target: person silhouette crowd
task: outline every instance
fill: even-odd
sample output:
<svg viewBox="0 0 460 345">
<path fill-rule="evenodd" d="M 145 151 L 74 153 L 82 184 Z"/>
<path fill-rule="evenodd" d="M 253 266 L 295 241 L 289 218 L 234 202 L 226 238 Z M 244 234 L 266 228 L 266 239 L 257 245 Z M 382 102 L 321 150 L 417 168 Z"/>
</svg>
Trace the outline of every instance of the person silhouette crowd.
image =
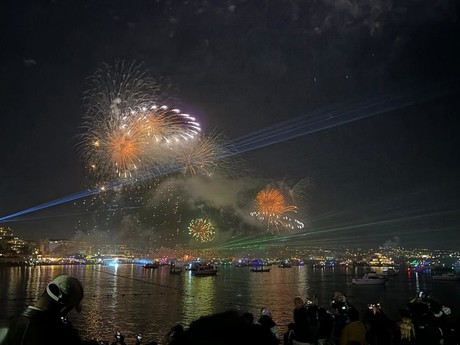
<svg viewBox="0 0 460 345">
<path fill-rule="evenodd" d="M 347 299 L 342 293 L 336 291 L 330 306 L 330 312 L 319 306 L 316 299 L 303 299 L 297 296 L 294 300 L 293 322 L 288 325 L 288 329 L 284 336 L 284 345 L 460 345 L 458 324 L 459 320 L 450 320 L 451 310 L 447 306 L 429 297 L 426 292 L 421 292 L 404 307 L 400 311 L 400 318 L 396 321 L 391 320 L 384 311 L 380 303 L 369 304 L 367 309 L 361 314 Z"/>
</svg>

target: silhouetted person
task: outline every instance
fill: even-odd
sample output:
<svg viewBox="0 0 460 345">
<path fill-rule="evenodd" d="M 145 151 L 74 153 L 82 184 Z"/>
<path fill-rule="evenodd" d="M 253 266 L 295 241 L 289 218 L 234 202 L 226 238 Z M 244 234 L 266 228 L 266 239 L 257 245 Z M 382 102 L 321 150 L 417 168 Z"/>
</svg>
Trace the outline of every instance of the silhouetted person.
<svg viewBox="0 0 460 345">
<path fill-rule="evenodd" d="M 179 339 L 183 336 L 184 332 L 184 329 L 182 325 L 178 324 L 177 324 L 168 332 L 167 336 L 167 340 L 168 342 L 172 342 L 174 340 Z"/>
<path fill-rule="evenodd" d="M 353 308 L 349 308 L 347 312 L 348 313 L 349 323 L 346 324 L 341 333 L 340 341 L 340 345 L 347 345 L 353 342 L 360 345 L 367 345 L 366 338 L 366 329 L 364 323 L 359 320 L 359 313 L 357 309 Z"/>
<path fill-rule="evenodd" d="M 74 309 L 78 312 L 82 310 L 80 303 L 83 297 L 83 288 L 81 282 L 75 278 L 66 275 L 62 275 L 57 277 L 47 285 L 45 290 L 36 303 L 26 308 L 20 315 L 12 317 L 9 321 L 8 326 L 8 331 L 5 341 L 1 344 L 12 345 L 60 345 L 64 344 L 69 345 L 80 345 L 82 342 L 78 334 L 77 330 L 73 328 L 67 317 L 68 312 Z"/>
<path fill-rule="evenodd" d="M 288 330 L 284 333 L 283 337 L 284 345 L 293 345 L 294 327 L 294 323 L 289 323 L 288 326 Z"/>
<path fill-rule="evenodd" d="M 395 328 L 393 323 L 385 314 L 381 308 L 380 305 L 376 304 L 370 309 L 366 312 L 365 317 L 368 325 L 368 329 L 366 335 L 366 339 L 370 345 L 388 345 L 392 344 L 393 333 Z"/>
<path fill-rule="evenodd" d="M 331 343 L 333 335 L 334 327 L 334 318 L 324 307 L 318 306 L 318 319 L 319 325 L 317 339 L 318 337 L 318 345 L 326 345 Z"/>
<path fill-rule="evenodd" d="M 259 319 L 258 318 L 258 323 L 263 327 L 270 330 L 274 336 L 275 336 L 278 341 L 279 344 L 280 340 L 280 336 L 279 333 L 278 328 L 275 321 L 272 319 L 272 315 L 270 310 L 267 308 L 262 308 L 261 311 L 261 315 Z"/>
<path fill-rule="evenodd" d="M 454 342 L 454 335 L 448 322 L 447 318 L 451 313 L 450 308 L 429 297 L 426 291 L 422 291 L 417 294 L 417 296 L 408 303 L 407 306 L 411 314 L 415 329 L 415 335 L 417 342 L 422 345 L 437 344 L 441 343 L 448 344 Z"/>
<path fill-rule="evenodd" d="M 333 337 L 335 343 L 339 343 L 340 338 L 342 330 L 349 321 L 347 313 L 348 309 L 352 307 L 348 302 L 345 296 L 341 292 L 335 291 L 333 299 L 331 303 L 331 307 L 336 310 L 333 316 L 334 320 Z"/>
<path fill-rule="evenodd" d="M 252 313 L 248 312 L 247 312 L 242 315 L 242 319 L 248 324 L 246 325 L 253 325 L 254 323 L 254 315 Z"/>
<path fill-rule="evenodd" d="M 306 304 L 299 296 L 294 299 L 295 310 L 294 308 L 294 325 L 293 344 L 295 345 L 300 344 L 311 344 L 316 343 L 317 339 L 319 326 L 318 315 L 318 307 L 313 299 L 307 299 Z"/>
<path fill-rule="evenodd" d="M 278 341 L 271 331 L 259 325 L 254 324 L 249 325 L 246 319 L 242 317 L 234 310 L 202 317 L 192 322 L 189 328 L 185 330 L 182 336 L 171 341 L 168 345 L 260 345 L 277 345 Z"/>
<path fill-rule="evenodd" d="M 415 331 L 415 327 L 411 315 L 409 311 L 401 308 L 400 313 L 401 317 L 397 324 L 394 340 L 395 345 L 413 345 L 417 344 L 416 336 Z"/>
</svg>

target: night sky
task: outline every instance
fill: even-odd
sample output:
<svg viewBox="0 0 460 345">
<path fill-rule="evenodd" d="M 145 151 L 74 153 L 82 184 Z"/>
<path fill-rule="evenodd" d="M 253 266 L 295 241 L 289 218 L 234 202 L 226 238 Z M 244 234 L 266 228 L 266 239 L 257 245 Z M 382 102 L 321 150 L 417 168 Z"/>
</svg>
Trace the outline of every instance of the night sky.
<svg viewBox="0 0 460 345">
<path fill-rule="evenodd" d="M 298 245 L 357 245 L 361 246 L 394 245 L 440 248 L 457 248 L 460 244 L 460 138 L 460 91 L 460 38 L 459 5 L 457 1 L 373 1 L 335 0 L 305 1 L 295 0 L 273 1 L 240 0 L 212 1 L 59 1 L 7 1 L 1 3 L 0 40 L 1 44 L 0 65 L 1 111 L 0 218 L 92 187 L 77 148 L 83 122 L 82 94 L 87 88 L 88 78 L 105 63 L 112 65 L 118 61 L 135 61 L 141 63 L 175 101 L 180 109 L 196 117 L 205 132 L 219 130 L 230 140 L 268 128 L 279 128 L 282 122 L 305 118 L 320 109 L 322 118 L 332 124 L 277 142 L 238 155 L 239 177 L 184 182 L 162 181 L 184 194 L 177 196 L 181 219 L 154 225 L 133 221 L 128 209 L 153 214 L 157 208 L 140 209 L 139 194 L 131 193 L 129 197 L 112 194 L 109 209 L 118 208 L 118 214 L 106 229 L 99 223 L 98 230 L 106 233 L 141 232 L 155 238 L 167 238 L 160 232 L 169 230 L 179 236 L 167 240 L 183 242 L 188 222 L 199 213 L 220 219 L 220 244 L 248 235 L 274 236 L 248 221 L 256 186 L 268 184 L 292 188 L 299 181 L 310 181 L 303 191 L 298 217 L 306 223 L 301 233 L 276 243 Z M 88 234 L 93 230 L 87 219 L 105 218 L 105 211 L 95 207 L 82 214 L 83 199 L 8 219 L 0 225 L 11 227 L 19 237 L 29 239 L 74 237 L 78 231 Z M 374 115 L 361 111 L 362 119 L 343 123 L 348 117 L 330 117 L 331 111 L 340 114 L 361 104 L 374 104 L 384 97 L 397 100 L 392 110 L 382 103 Z M 418 91 L 416 98 L 409 98 L 412 91 Z M 229 194 L 239 189 L 241 194 Z"/>
</svg>

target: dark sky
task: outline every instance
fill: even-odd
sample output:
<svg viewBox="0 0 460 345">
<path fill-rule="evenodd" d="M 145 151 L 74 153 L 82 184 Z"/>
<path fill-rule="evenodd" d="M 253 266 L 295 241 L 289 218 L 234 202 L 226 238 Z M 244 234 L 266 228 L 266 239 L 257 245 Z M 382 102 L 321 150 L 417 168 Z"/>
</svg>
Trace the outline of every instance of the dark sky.
<svg viewBox="0 0 460 345">
<path fill-rule="evenodd" d="M 82 95 L 89 77 L 104 63 L 112 64 L 118 60 L 143 62 L 149 73 L 175 92 L 181 109 L 194 115 L 206 131 L 221 130 L 231 139 L 328 107 L 338 110 L 389 95 L 393 97 L 415 90 L 428 89 L 414 104 L 389 111 L 383 106 L 378 114 L 241 154 L 241 158 L 254 176 L 275 181 L 295 181 L 308 177 L 312 183 L 304 204 L 308 242 L 321 245 L 354 244 L 373 246 L 388 243 L 415 246 L 454 248 L 460 246 L 460 188 L 459 114 L 460 40 L 459 5 L 457 1 L 320 0 L 248 1 L 143 1 L 8 1 L 2 1 L 0 27 L 1 111 L 0 218 L 79 191 L 90 185 L 75 147 L 83 120 Z M 11 227 L 22 238 L 69 237 L 74 236 L 75 222 L 71 208 L 60 207 L 13 219 L 3 224 Z"/>
</svg>

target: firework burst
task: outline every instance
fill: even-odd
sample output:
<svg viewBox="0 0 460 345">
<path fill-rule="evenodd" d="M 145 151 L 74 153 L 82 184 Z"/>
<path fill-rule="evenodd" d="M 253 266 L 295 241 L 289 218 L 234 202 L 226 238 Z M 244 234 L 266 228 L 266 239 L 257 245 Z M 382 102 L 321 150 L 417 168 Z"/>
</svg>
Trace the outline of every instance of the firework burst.
<svg viewBox="0 0 460 345">
<path fill-rule="evenodd" d="M 131 178 L 157 170 L 164 166 L 176 164 L 174 152 L 184 147 L 200 135 L 200 126 L 194 118 L 175 109 L 171 109 L 164 105 L 158 106 L 155 99 L 158 92 L 158 86 L 140 70 L 139 66 L 131 64 L 126 66 L 122 64 L 113 69 L 108 66 L 103 70 L 98 71 L 90 80 L 93 86 L 86 94 L 85 99 L 86 111 L 79 149 L 92 177 L 99 182 L 111 181 L 116 178 Z"/>
<path fill-rule="evenodd" d="M 160 92 L 159 84 L 152 78 L 148 74 L 142 63 L 118 61 L 113 66 L 105 64 L 92 75 L 88 79 L 88 86 L 83 95 L 83 100 L 86 110 L 85 117 L 90 118 L 99 117 L 106 118 L 107 113 L 113 113 L 118 117 L 128 109 L 133 107 L 147 105 L 158 101 Z"/>
<path fill-rule="evenodd" d="M 292 187 L 286 185 L 285 188 L 287 188 L 287 192 L 292 203 L 296 205 L 308 199 L 307 191 L 313 188 L 313 184 L 312 180 L 308 177 L 304 177 L 293 184 Z"/>
<path fill-rule="evenodd" d="M 143 162 L 142 158 L 146 153 L 146 147 L 148 143 L 148 137 L 138 126 L 135 119 L 131 118 L 115 118 L 99 127 L 94 127 L 86 134 L 87 139 L 85 156 L 92 173 L 106 175 L 110 176 L 109 172 L 112 171 L 115 175 L 126 178 L 131 177 L 133 172 L 140 168 Z"/>
<path fill-rule="evenodd" d="M 209 135 L 200 137 L 185 147 L 181 147 L 176 151 L 177 155 L 176 160 L 182 168 L 182 174 L 191 176 L 201 174 L 211 176 L 214 171 L 220 171 L 224 169 L 229 160 L 224 157 L 230 156 L 221 135 L 216 133 L 212 133 Z"/>
<path fill-rule="evenodd" d="M 151 144 L 162 143 L 166 143 L 172 145 L 176 143 L 187 141 L 193 139 L 200 134 L 201 129 L 199 123 L 196 122 L 194 117 L 187 114 L 181 113 L 179 109 L 169 109 L 166 105 L 160 106 L 153 104 L 148 107 L 136 107 L 130 111 L 130 116 L 138 119 L 138 123 L 144 133 L 153 139 Z"/>
<path fill-rule="evenodd" d="M 289 217 L 287 213 L 293 213 L 297 212 L 297 207 L 293 205 L 288 205 L 282 193 L 278 189 L 268 187 L 258 193 L 256 197 L 256 205 L 257 211 L 251 213 L 251 215 L 262 221 L 266 222 L 267 225 L 267 229 L 273 232 L 279 232 L 279 228 L 282 227 L 289 230 L 292 230 L 296 228 L 300 229 L 304 227 L 304 224 L 296 219 Z"/>
<path fill-rule="evenodd" d="M 209 221 L 205 219 L 198 219 L 192 220 L 188 228 L 190 234 L 198 241 L 203 242 L 201 243 L 212 241 L 215 235 L 215 228 L 213 224 Z"/>
</svg>

